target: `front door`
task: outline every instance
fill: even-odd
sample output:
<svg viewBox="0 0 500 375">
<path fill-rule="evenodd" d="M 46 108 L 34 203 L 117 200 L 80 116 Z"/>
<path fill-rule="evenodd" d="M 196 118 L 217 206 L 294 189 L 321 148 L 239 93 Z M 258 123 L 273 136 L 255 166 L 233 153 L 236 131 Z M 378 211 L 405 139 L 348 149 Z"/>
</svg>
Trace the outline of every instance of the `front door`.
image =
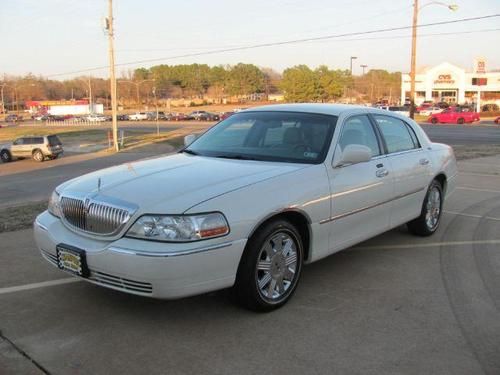
<svg viewBox="0 0 500 375">
<path fill-rule="evenodd" d="M 367 115 L 356 115 L 346 119 L 341 130 L 341 135 L 335 151 L 336 157 L 347 145 L 356 144 L 367 146 L 372 152 L 372 159 L 367 162 L 335 167 L 329 166 L 328 170 L 331 189 L 331 210 L 332 214 L 329 221 L 330 229 L 330 249 L 337 251 L 387 230 L 390 222 L 390 201 L 393 194 L 393 177 L 390 165 L 383 154 L 381 140 L 377 135 L 374 127 Z"/>
</svg>

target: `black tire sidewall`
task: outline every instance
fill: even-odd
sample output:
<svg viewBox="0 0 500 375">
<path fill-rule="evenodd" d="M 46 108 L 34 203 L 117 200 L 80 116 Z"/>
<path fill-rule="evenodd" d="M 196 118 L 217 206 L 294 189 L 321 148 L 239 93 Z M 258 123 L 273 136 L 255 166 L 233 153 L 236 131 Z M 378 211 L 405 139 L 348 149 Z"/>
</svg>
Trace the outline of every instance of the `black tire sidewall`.
<svg viewBox="0 0 500 375">
<path fill-rule="evenodd" d="M 3 150 L 1 151 L 0 152 L 0 158 L 2 162 L 10 162 L 12 159 L 12 157 L 9 151 L 7 150 Z M 4 156 L 4 155 L 6 155 L 5 159 Z"/>
</svg>

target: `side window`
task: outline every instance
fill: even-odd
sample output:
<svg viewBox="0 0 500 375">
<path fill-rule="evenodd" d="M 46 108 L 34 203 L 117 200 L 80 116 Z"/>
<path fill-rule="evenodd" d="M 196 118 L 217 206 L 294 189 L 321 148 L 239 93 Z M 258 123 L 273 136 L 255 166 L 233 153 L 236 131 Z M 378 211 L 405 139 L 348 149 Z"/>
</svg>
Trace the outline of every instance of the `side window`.
<svg viewBox="0 0 500 375">
<path fill-rule="evenodd" d="M 344 124 L 339 142 L 341 149 L 343 149 L 348 145 L 353 144 L 364 145 L 371 149 L 372 153 L 372 156 L 377 156 L 381 154 L 379 144 L 374 129 L 369 119 L 365 114 L 348 118 Z"/>
<path fill-rule="evenodd" d="M 37 138 L 33 138 L 33 143 L 36 144 L 43 144 L 44 142 L 44 141 L 43 137 L 35 137 Z"/>
<path fill-rule="evenodd" d="M 400 152 L 414 149 L 419 147 L 415 134 L 411 134 L 412 131 L 408 127 L 402 120 L 388 116 L 378 115 L 374 115 L 376 121 L 385 140 L 389 154 L 390 153 Z"/>
<path fill-rule="evenodd" d="M 23 145 L 24 143 L 24 139 L 22 138 L 18 138 L 20 139 L 16 139 L 13 143 L 13 145 Z"/>
</svg>

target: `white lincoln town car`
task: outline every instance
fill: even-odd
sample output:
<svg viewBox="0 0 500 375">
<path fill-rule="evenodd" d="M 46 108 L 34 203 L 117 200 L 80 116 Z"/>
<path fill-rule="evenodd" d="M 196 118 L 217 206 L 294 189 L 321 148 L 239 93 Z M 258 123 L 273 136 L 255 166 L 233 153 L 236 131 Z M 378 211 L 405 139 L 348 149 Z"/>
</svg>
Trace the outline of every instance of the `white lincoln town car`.
<svg viewBox="0 0 500 375">
<path fill-rule="evenodd" d="M 51 196 L 48 209 L 37 217 L 34 226 L 35 239 L 43 257 L 57 267 L 95 284 L 136 295 L 160 298 L 178 298 L 230 287 L 236 300 L 248 308 L 261 311 L 275 309 L 288 301 L 297 287 L 303 266 L 406 223 L 410 232 L 422 236 L 432 235 L 439 226 L 444 199 L 454 190 L 457 171 L 455 158 L 451 147 L 431 142 L 416 122 L 403 116 L 372 108 L 329 104 L 292 104 L 259 107 L 237 113 L 216 125 L 199 137 L 186 136 L 187 146 L 177 154 L 125 164 L 94 172 L 68 181 L 57 187 Z"/>
</svg>

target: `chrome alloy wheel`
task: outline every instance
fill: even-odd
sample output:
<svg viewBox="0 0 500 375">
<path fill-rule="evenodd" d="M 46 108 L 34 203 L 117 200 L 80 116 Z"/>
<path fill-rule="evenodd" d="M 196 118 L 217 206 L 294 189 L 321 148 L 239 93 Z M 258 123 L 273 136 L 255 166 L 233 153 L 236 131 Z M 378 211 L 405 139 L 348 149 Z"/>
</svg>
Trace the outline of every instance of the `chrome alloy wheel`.
<svg viewBox="0 0 500 375">
<path fill-rule="evenodd" d="M 292 233 L 280 231 L 272 234 L 265 242 L 259 253 L 256 269 L 256 278 L 257 288 L 261 297 L 271 302 L 278 302 L 290 289 L 296 283 L 298 266 L 297 242 Z"/>
<path fill-rule="evenodd" d="M 43 156 L 42 152 L 38 151 L 37 151 L 34 153 L 34 157 L 35 161 L 39 161 L 38 162 L 42 161 L 44 156 Z"/>
<path fill-rule="evenodd" d="M 426 207 L 425 221 L 427 226 L 430 230 L 434 229 L 437 225 L 439 221 L 441 210 L 441 197 L 440 190 L 434 185 L 429 192 Z"/>
</svg>

